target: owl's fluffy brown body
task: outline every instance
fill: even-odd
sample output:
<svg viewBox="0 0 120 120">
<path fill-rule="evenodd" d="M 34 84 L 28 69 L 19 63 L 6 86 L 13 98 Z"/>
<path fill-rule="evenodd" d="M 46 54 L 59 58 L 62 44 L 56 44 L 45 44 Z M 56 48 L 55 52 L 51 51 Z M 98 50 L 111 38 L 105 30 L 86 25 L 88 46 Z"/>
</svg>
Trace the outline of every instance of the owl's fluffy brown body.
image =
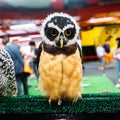
<svg viewBox="0 0 120 120">
<path fill-rule="evenodd" d="M 82 71 L 82 67 L 80 55 L 78 48 L 76 48 L 74 53 L 70 54 L 71 55 L 62 54 L 54 55 L 47 52 L 42 49 L 41 55 L 40 57 L 40 61 L 38 69 L 40 74 L 39 82 L 39 86 L 42 93 L 43 93 L 52 101 L 56 100 L 60 100 L 66 98 L 73 99 L 71 100 L 76 101 L 80 96 L 81 98 L 81 89 Z"/>
</svg>

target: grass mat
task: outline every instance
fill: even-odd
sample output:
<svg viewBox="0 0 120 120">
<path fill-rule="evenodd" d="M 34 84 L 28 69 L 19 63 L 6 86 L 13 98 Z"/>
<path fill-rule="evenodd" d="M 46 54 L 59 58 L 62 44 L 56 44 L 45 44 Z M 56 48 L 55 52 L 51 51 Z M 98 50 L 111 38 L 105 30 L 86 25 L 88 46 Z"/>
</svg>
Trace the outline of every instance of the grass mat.
<svg viewBox="0 0 120 120">
<path fill-rule="evenodd" d="M 120 93 L 103 93 L 99 94 L 83 94 L 83 98 L 78 100 L 76 103 L 72 103 L 74 102 L 68 100 L 64 100 L 62 103 L 62 105 L 58 106 L 56 102 L 53 102 L 50 107 L 48 100 L 47 98 L 43 97 L 36 95 L 38 96 L 28 96 L 10 97 L 1 97 L 0 100 L 0 114 L 8 114 L 12 113 L 16 114 L 18 113 L 23 114 L 40 113 L 61 113 L 67 114 L 70 113 L 77 113 L 75 114 L 82 113 L 116 113 L 120 112 Z"/>
</svg>

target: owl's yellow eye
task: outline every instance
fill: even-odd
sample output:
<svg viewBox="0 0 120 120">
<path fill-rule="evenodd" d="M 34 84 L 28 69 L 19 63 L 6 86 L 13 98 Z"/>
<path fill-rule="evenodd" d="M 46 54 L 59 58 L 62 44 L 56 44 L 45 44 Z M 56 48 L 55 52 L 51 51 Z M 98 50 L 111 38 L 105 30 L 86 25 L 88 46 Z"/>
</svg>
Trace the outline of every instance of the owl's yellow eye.
<svg viewBox="0 0 120 120">
<path fill-rule="evenodd" d="M 67 37 L 71 36 L 71 30 L 66 30 L 64 34 L 65 34 L 66 38 Z"/>
<path fill-rule="evenodd" d="M 58 32 L 54 29 L 53 28 L 50 32 L 50 35 L 54 37 L 57 36 Z"/>
</svg>

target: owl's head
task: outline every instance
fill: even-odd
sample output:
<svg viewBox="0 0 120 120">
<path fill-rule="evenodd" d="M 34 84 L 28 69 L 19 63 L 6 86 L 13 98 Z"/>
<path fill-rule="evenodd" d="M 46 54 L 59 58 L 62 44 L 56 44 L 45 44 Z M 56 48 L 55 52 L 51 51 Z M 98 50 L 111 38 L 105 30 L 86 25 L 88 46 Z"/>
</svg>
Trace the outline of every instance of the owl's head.
<svg viewBox="0 0 120 120">
<path fill-rule="evenodd" d="M 66 47 L 70 45 L 72 45 L 77 42 L 77 38 L 79 34 L 79 25 L 78 25 L 73 17 L 65 13 L 55 13 L 51 14 L 47 17 L 46 18 L 43 23 L 41 29 L 41 35 L 44 43 L 45 43 L 52 46 L 59 47 L 59 48 Z"/>
</svg>

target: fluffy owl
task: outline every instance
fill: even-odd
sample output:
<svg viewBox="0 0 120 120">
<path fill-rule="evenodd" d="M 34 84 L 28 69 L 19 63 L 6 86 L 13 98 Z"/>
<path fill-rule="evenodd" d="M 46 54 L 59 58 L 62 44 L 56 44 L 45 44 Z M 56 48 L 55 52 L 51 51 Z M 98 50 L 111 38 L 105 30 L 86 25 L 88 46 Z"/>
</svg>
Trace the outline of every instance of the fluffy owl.
<svg viewBox="0 0 120 120">
<path fill-rule="evenodd" d="M 82 71 L 82 67 L 80 54 L 79 47 L 77 43 L 77 38 L 79 34 L 79 27 L 73 17 L 65 13 L 54 13 L 50 15 L 49 15 L 44 21 L 41 28 L 41 36 L 43 41 L 42 42 L 39 48 L 39 50 L 40 50 L 38 59 L 40 60 L 38 65 L 39 77 L 39 86 L 42 93 L 49 98 L 49 103 L 51 103 L 51 101 L 58 101 L 58 105 L 61 104 L 61 100 L 65 99 L 66 98 L 70 99 L 76 102 L 78 98 L 81 97 L 81 89 Z"/>
<path fill-rule="evenodd" d="M 9 54 L 4 49 L 0 47 L 0 96 L 12 96 L 17 94 L 17 89 L 15 75 L 14 69 L 14 65 L 12 60 Z"/>
</svg>

